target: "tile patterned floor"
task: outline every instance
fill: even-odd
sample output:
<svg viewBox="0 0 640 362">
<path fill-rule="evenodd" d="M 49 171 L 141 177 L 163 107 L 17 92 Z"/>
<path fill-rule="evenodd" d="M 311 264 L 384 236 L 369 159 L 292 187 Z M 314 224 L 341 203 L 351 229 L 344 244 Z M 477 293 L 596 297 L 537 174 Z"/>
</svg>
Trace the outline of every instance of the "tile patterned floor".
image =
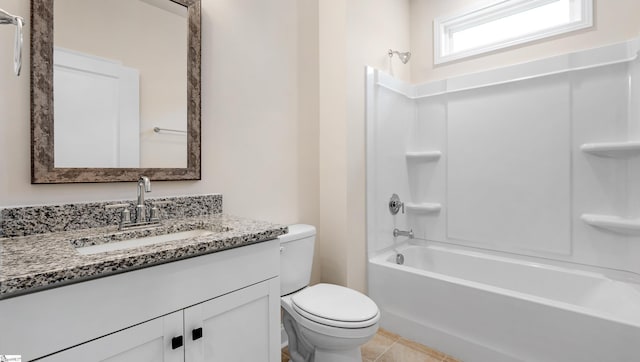
<svg viewBox="0 0 640 362">
<path fill-rule="evenodd" d="M 443 353 L 406 339 L 380 328 L 378 332 L 371 341 L 362 346 L 362 352 L 363 362 L 461 362 L 454 358 Z M 290 360 L 286 347 L 282 352 L 282 362 L 289 362 Z"/>
</svg>

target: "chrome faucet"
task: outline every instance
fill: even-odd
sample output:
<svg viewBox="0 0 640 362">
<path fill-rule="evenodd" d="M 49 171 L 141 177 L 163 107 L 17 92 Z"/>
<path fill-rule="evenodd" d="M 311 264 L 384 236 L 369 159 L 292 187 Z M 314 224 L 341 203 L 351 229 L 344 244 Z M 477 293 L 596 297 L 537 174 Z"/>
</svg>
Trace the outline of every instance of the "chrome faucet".
<svg viewBox="0 0 640 362">
<path fill-rule="evenodd" d="M 119 225 L 119 230 L 136 229 L 144 228 L 152 226 L 156 226 L 161 224 L 160 211 L 159 206 L 169 204 L 173 204 L 174 202 L 170 200 L 160 201 L 153 201 L 149 217 L 147 217 L 144 194 L 151 191 L 151 183 L 148 177 L 144 176 L 140 176 L 137 183 L 137 200 L 135 221 L 131 221 L 130 212 L 128 208 L 130 204 L 126 203 L 107 205 L 106 209 L 121 209 L 121 219 Z"/>
<path fill-rule="evenodd" d="M 412 230 L 412 229 L 408 231 L 399 230 L 398 228 L 394 228 L 393 233 L 394 238 L 400 236 L 407 236 L 411 239 L 415 238 L 414 237 L 414 234 Z"/>
<path fill-rule="evenodd" d="M 144 176 L 140 176 L 137 185 L 137 195 L 136 218 L 136 223 L 142 223 L 147 222 L 146 217 L 146 211 L 144 203 L 144 192 L 151 192 L 151 183 L 148 177 Z"/>
</svg>

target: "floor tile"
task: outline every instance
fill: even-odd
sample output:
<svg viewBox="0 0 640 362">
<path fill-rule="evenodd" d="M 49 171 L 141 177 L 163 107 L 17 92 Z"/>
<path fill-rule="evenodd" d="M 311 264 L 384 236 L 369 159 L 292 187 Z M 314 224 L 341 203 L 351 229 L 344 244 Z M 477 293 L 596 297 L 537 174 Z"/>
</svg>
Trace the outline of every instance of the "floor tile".
<svg viewBox="0 0 640 362">
<path fill-rule="evenodd" d="M 402 338 L 398 342 L 410 348 L 414 349 L 423 353 L 431 356 L 439 360 L 443 360 L 449 356 L 439 351 L 435 350 L 413 341 Z"/>
<path fill-rule="evenodd" d="M 361 347 L 363 362 L 461 362 L 454 358 L 436 350 L 427 347 L 416 342 L 405 339 L 398 335 L 380 328 L 374 338 Z M 290 357 L 288 353 L 288 349 L 286 347 L 282 349 L 281 362 L 290 362 Z"/>
<path fill-rule="evenodd" d="M 391 348 L 375 361 L 377 362 L 439 362 L 443 359 L 435 357 L 420 350 L 407 345 L 401 340 L 393 344 Z"/>
<path fill-rule="evenodd" d="M 402 337 L 385 329 L 381 328 L 379 328 L 377 334 L 381 335 L 394 340 L 395 341 L 399 340 Z"/>
<path fill-rule="evenodd" d="M 378 333 L 368 342 L 361 347 L 362 356 L 364 361 L 374 361 L 390 348 L 394 343 L 400 339 L 400 336 L 387 331 L 383 329 L 379 329 Z"/>
<path fill-rule="evenodd" d="M 290 361 L 290 357 L 288 349 L 288 347 L 284 347 L 281 351 L 281 362 L 288 362 Z"/>
</svg>

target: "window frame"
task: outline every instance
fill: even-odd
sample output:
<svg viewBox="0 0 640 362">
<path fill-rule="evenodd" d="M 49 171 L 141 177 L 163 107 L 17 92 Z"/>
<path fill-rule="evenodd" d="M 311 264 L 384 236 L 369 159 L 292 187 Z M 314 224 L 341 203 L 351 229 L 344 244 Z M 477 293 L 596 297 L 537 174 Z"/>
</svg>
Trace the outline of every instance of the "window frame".
<svg viewBox="0 0 640 362">
<path fill-rule="evenodd" d="M 434 29 L 434 64 L 441 64 L 513 46 L 562 34 L 591 27 L 593 26 L 593 0 L 572 0 L 580 4 L 580 18 L 565 24 L 529 33 L 519 36 L 491 43 L 462 51 L 445 53 L 445 49 L 449 48 L 453 32 L 463 30 L 495 20 L 513 15 L 541 6 L 551 3 L 558 0 L 503 0 L 492 4 L 467 9 L 454 15 L 435 18 L 433 23 Z"/>
</svg>

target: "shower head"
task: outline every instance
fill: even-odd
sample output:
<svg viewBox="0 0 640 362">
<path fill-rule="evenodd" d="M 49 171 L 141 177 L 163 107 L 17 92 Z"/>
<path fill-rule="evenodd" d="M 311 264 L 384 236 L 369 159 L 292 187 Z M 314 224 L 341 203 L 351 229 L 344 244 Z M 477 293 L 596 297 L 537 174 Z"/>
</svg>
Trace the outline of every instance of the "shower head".
<svg viewBox="0 0 640 362">
<path fill-rule="evenodd" d="M 411 57 L 411 53 L 409 52 L 400 52 L 389 49 L 388 54 L 390 58 L 393 57 L 393 54 L 397 54 L 403 64 L 407 64 Z"/>
</svg>

